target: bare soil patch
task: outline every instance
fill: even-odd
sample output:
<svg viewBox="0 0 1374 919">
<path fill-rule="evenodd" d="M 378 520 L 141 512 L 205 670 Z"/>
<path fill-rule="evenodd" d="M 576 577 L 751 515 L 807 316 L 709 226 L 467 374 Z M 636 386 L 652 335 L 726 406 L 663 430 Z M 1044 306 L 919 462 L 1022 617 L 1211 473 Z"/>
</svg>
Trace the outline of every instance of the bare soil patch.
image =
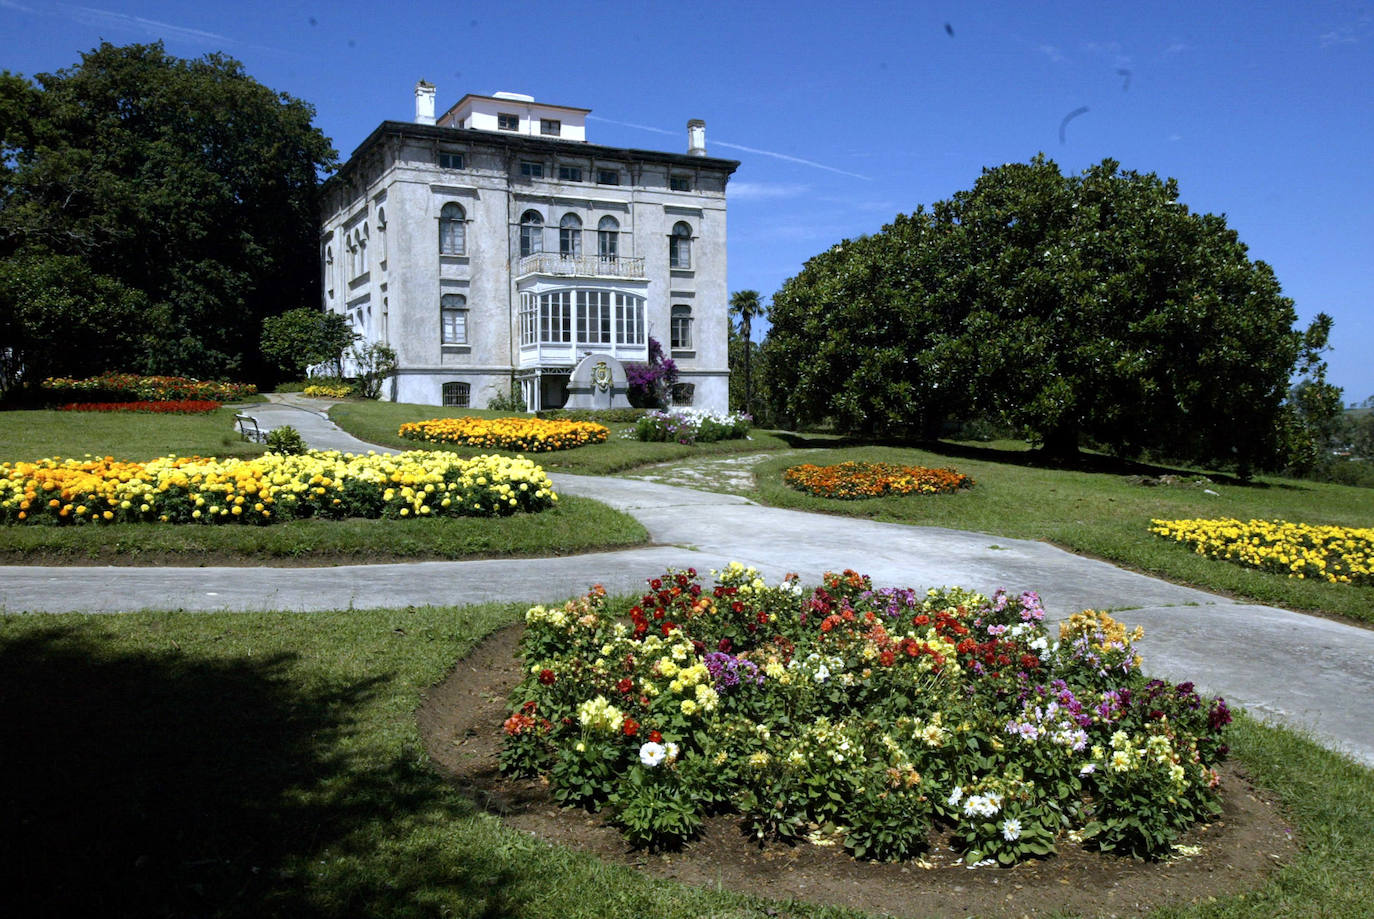
<svg viewBox="0 0 1374 919">
<path fill-rule="evenodd" d="M 539 781 L 506 779 L 497 766 L 508 693 L 519 680 L 518 644 L 523 625 L 516 624 L 493 634 L 456 665 L 454 671 L 426 694 L 417 716 L 429 754 L 441 770 L 481 806 L 518 830 L 665 878 L 695 885 L 719 885 L 741 893 L 780 900 L 801 900 L 906 916 L 962 917 L 972 915 L 1003 917 L 1044 916 L 1060 911 L 1092 916 L 1133 916 L 1167 904 L 1181 904 L 1252 889 L 1297 853 L 1298 844 L 1271 796 L 1250 782 L 1241 768 L 1229 763 L 1221 770 L 1224 813 L 1216 821 L 1196 829 L 1180 842 L 1202 849 L 1199 855 L 1152 864 L 1111 857 L 1064 844 L 1056 856 L 1007 868 L 966 869 L 944 839 L 935 839 L 924 863 L 886 864 L 856 861 L 841 850 L 811 846 L 759 845 L 742 834 L 736 820 L 725 815 L 707 820 L 702 836 L 679 853 L 653 854 L 629 849 L 619 834 L 594 815 L 559 807 Z M 784 902 L 773 915 L 787 915 Z"/>
</svg>

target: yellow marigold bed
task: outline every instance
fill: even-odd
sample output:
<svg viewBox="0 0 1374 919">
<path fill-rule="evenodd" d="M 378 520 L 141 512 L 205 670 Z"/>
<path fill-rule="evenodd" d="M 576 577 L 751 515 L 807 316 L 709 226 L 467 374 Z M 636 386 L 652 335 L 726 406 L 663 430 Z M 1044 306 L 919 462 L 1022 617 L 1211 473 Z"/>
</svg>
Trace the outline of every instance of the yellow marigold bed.
<svg viewBox="0 0 1374 919">
<path fill-rule="evenodd" d="M 352 517 L 499 516 L 544 510 L 558 501 L 545 471 L 527 458 L 487 455 L 468 458 L 428 451 L 413 451 L 394 456 L 345 454 L 330 452 L 288 456 L 271 453 L 251 459 L 215 459 L 169 456 L 146 462 L 117 461 L 111 458 L 46 459 L 35 462 L 0 463 L 0 521 L 7 524 L 42 523 L 61 525 L 142 521 L 170 523 L 249 522 L 260 524 L 301 517 Z"/>
<path fill-rule="evenodd" d="M 1334 583 L 1365 584 L 1374 582 L 1374 529 L 1302 524 L 1278 521 L 1224 519 L 1151 520 L 1151 533 L 1185 544 L 1199 554 L 1285 575 L 1290 578 L 1323 580 Z"/>
<path fill-rule="evenodd" d="M 591 422 L 541 419 L 532 417 L 512 417 L 493 419 L 470 417 L 440 418 L 402 424 L 399 430 L 400 437 L 425 442 L 528 452 L 543 452 L 573 448 L 607 441 L 609 431 L 605 426 Z"/>
</svg>

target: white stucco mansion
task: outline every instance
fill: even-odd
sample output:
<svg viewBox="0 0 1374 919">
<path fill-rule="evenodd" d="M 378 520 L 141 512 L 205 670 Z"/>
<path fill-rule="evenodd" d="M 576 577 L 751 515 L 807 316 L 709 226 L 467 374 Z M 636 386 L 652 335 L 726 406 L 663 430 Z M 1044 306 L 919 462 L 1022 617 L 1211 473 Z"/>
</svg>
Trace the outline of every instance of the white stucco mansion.
<svg viewBox="0 0 1374 919">
<path fill-rule="evenodd" d="M 517 382 L 530 409 L 561 407 L 572 367 L 586 354 L 609 354 L 623 361 L 647 361 L 649 337 L 658 340 L 681 371 L 675 401 L 722 412 L 728 408 L 728 299 L 726 273 L 726 184 L 739 162 L 705 156 L 705 123 L 689 121 L 687 154 L 599 146 L 586 142 L 586 109 L 541 103 L 519 94 L 467 95 L 436 120 L 434 85 L 417 83 L 415 122 L 383 121 L 323 186 L 321 247 L 325 309 L 347 316 L 364 340 L 388 344 L 397 351 L 399 371 L 382 398 L 425 404 L 479 407 Z"/>
</svg>

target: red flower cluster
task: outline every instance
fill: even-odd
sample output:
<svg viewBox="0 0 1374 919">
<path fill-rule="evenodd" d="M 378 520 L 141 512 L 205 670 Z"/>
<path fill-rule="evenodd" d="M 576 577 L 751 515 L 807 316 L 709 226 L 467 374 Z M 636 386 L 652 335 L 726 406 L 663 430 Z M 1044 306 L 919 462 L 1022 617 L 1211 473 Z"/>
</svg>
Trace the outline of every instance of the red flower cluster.
<svg viewBox="0 0 1374 919">
<path fill-rule="evenodd" d="M 847 500 L 899 495 L 949 493 L 975 484 L 971 478 L 952 469 L 910 466 L 882 463 L 862 463 L 850 461 L 831 466 L 802 465 L 791 467 L 784 472 L 783 481 L 791 487 L 820 497 Z"/>
<path fill-rule="evenodd" d="M 68 403 L 59 408 L 64 411 L 103 412 L 128 412 L 178 414 L 202 414 L 212 412 L 221 407 L 221 403 L 207 400 L 179 400 L 173 401 L 94 402 L 90 403 Z"/>
</svg>

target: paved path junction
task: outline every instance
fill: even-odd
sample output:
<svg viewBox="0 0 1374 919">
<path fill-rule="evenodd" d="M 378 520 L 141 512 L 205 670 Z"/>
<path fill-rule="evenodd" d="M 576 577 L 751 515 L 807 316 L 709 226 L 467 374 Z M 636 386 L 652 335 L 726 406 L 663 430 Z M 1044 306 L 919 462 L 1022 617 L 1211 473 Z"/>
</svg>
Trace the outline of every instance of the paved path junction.
<svg viewBox="0 0 1374 919">
<path fill-rule="evenodd" d="M 772 583 L 791 571 L 816 584 L 825 571 L 853 568 L 871 576 L 875 585 L 922 587 L 957 584 L 989 593 L 999 587 L 1040 592 L 1052 620 L 1085 608 L 1109 609 L 1129 625 L 1143 625 L 1146 635 L 1140 646 L 1148 672 L 1174 680 L 1193 679 L 1203 691 L 1221 695 L 1260 717 L 1309 732 L 1325 744 L 1374 766 L 1374 725 L 1368 713 L 1374 694 L 1374 631 L 1272 607 L 1234 601 L 1074 555 L 1043 543 L 948 529 L 892 524 L 760 506 L 742 497 L 633 479 L 554 474 L 557 491 L 602 501 L 637 518 L 650 532 L 651 547 L 551 558 L 362 565 L 321 568 L 261 567 L 144 568 L 0 566 L 0 611 L 111 613 L 136 609 L 301 611 L 500 601 L 557 602 L 600 582 L 611 592 L 639 593 L 646 578 L 670 568 L 718 569 L 733 560 L 757 567 Z M 325 402 L 278 395 L 276 401 L 247 408 L 265 429 L 291 423 L 317 449 L 396 452 L 354 439 L 327 420 Z"/>
</svg>

